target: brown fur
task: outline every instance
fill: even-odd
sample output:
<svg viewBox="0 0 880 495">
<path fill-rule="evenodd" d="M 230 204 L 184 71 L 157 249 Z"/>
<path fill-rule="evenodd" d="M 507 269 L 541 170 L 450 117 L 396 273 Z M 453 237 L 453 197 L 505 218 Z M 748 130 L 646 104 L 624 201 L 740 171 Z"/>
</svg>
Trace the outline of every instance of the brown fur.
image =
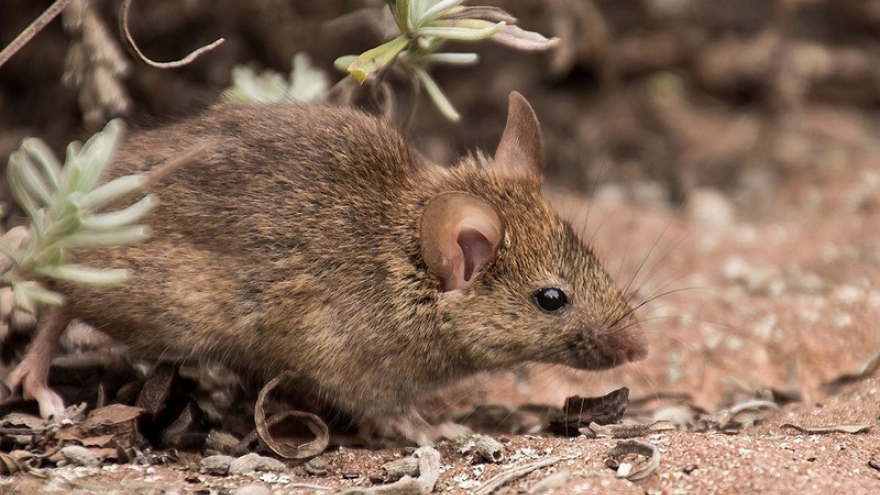
<svg viewBox="0 0 880 495">
<path fill-rule="evenodd" d="M 474 372 L 508 367 L 528 361 L 559 363 L 586 369 L 602 369 L 643 357 L 646 347 L 628 306 L 597 259 L 541 197 L 539 177 L 515 176 L 498 171 L 487 157 L 469 158 L 449 170 L 421 162 L 391 126 L 353 110 L 299 105 L 262 106 L 224 105 L 171 127 L 132 135 L 119 152 L 117 174 L 148 170 L 209 139 L 217 140 L 216 149 L 168 177 L 155 188 L 160 204 L 148 219 L 152 238 L 140 246 L 78 252 L 74 261 L 95 266 L 128 268 L 131 276 L 124 286 L 103 289 L 65 285 L 73 313 L 131 346 L 182 357 L 209 357 L 248 371 L 270 375 L 289 369 L 298 377 L 297 390 L 361 419 L 404 414 L 419 396 Z M 448 191 L 467 191 L 495 205 L 504 224 L 504 238 L 494 257 L 480 272 L 470 290 L 445 292 L 420 256 L 419 221 L 421 208 L 436 194 Z M 561 314 L 545 314 L 531 301 L 534 290 L 550 286 L 563 287 L 573 304 Z"/>
</svg>

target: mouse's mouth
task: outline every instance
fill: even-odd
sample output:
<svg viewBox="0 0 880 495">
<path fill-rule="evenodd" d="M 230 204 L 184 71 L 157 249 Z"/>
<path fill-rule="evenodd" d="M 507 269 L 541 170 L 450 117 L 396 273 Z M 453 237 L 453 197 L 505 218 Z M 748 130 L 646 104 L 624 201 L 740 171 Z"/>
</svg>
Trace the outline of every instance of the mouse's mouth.
<svg viewBox="0 0 880 495">
<path fill-rule="evenodd" d="M 586 329 L 579 334 L 569 349 L 569 358 L 564 364 L 580 369 L 597 371 L 610 369 L 624 364 L 641 360 L 647 356 L 648 348 L 645 337 L 637 325 L 630 325 L 623 329 L 607 328 L 602 327 Z"/>
</svg>

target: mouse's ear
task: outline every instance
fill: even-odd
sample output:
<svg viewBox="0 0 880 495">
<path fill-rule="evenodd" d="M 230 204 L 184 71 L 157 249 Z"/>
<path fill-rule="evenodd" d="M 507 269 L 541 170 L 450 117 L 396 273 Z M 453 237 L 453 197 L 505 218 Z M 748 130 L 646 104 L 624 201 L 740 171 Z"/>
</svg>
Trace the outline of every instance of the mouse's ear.
<svg viewBox="0 0 880 495">
<path fill-rule="evenodd" d="M 545 165 L 542 135 L 536 114 L 525 98 L 519 92 L 511 92 L 509 99 L 509 108 L 506 126 L 503 133 L 495 154 L 492 169 L 512 176 L 540 178 Z"/>
<path fill-rule="evenodd" d="M 503 228 L 501 220 L 494 206 L 486 201 L 472 194 L 463 192 L 448 192 L 436 196 L 427 203 L 421 218 L 420 231 L 422 256 L 431 271 L 441 279 L 443 291 L 460 290 L 466 291 L 471 288 L 480 268 L 493 256 L 503 236 Z"/>
</svg>

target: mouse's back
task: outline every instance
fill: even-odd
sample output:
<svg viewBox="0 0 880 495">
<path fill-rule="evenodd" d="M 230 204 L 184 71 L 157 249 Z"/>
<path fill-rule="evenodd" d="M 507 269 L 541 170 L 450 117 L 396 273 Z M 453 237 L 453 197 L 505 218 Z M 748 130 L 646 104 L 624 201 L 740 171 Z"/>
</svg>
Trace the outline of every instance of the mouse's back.
<svg viewBox="0 0 880 495">
<path fill-rule="evenodd" d="M 159 205 L 146 219 L 152 236 L 142 245 L 78 251 L 73 254 L 73 262 L 129 270 L 129 280 L 120 287 L 101 288 L 64 285 L 76 314 L 123 341 L 160 353 L 246 359 L 236 348 L 252 343 L 259 348 L 271 339 L 265 339 L 266 321 L 284 298 L 288 309 L 297 287 L 311 287 L 313 293 L 326 290 L 328 277 L 340 291 L 367 290 L 368 280 L 354 271 L 377 271 L 376 257 L 404 259 L 405 243 L 375 242 L 387 236 L 386 227 L 400 214 L 401 191 L 409 189 L 411 158 L 405 143 L 392 126 L 354 110 L 321 106 L 291 105 L 220 105 L 195 118 L 160 129 L 132 134 L 119 150 L 113 175 L 150 170 L 208 141 L 210 149 L 154 186 Z M 300 296 L 298 310 L 287 319 L 315 319 L 307 298 Z M 245 367 L 277 367 L 273 361 L 278 352 L 270 352 L 264 365 L 243 363 Z M 417 226 L 414 222 L 409 237 L 414 237 Z"/>
</svg>

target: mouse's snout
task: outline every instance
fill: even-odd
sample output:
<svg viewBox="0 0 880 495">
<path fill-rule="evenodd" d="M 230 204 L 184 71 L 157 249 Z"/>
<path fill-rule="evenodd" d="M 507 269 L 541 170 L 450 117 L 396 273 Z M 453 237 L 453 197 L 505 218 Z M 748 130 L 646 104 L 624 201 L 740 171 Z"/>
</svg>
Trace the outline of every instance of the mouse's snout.
<svg viewBox="0 0 880 495">
<path fill-rule="evenodd" d="M 614 325 L 607 325 L 601 324 L 588 327 L 582 330 L 581 341 L 577 348 L 577 361 L 576 367 L 591 370 L 603 370 L 613 368 L 631 362 L 642 360 L 647 356 L 648 350 L 647 339 L 636 321 L 632 320 Z"/>
<path fill-rule="evenodd" d="M 647 339 L 638 324 L 634 324 L 622 332 L 627 334 L 624 338 L 622 345 L 623 352 L 627 362 L 635 362 L 646 358 L 648 353 Z"/>
</svg>

